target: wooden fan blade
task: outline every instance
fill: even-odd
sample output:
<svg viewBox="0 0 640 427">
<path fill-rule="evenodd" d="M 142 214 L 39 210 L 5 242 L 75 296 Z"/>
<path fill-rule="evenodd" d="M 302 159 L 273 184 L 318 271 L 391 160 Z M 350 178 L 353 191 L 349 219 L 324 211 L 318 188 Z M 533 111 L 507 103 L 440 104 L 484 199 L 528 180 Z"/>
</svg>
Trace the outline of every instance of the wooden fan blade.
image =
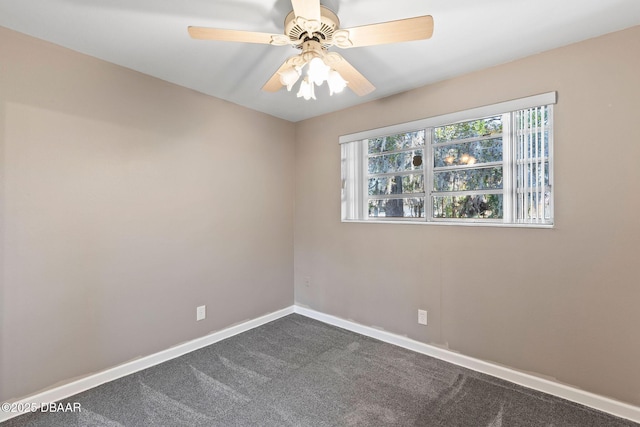
<svg viewBox="0 0 640 427">
<path fill-rule="evenodd" d="M 294 13 L 296 17 L 301 17 L 311 21 L 316 21 L 320 22 L 321 18 L 320 0 L 292 0 L 291 2 L 293 7 Z"/>
<path fill-rule="evenodd" d="M 272 44 L 273 37 L 278 37 L 281 35 L 274 35 L 266 33 L 221 29 L 202 27 L 189 26 L 188 31 L 191 37 L 195 39 L 224 41 L 252 43 L 267 44 Z"/>
<path fill-rule="evenodd" d="M 283 72 L 286 68 L 290 67 L 287 59 L 280 67 L 271 77 L 265 84 L 261 89 L 268 92 L 276 92 L 282 88 L 283 86 L 280 80 L 280 75 L 279 73 Z"/>
<path fill-rule="evenodd" d="M 352 44 L 350 47 L 356 47 L 395 43 L 400 42 L 427 39 L 432 36 L 434 24 L 431 15 L 416 17 L 382 23 L 368 25 L 346 29 L 349 34 L 349 38 Z"/>
<path fill-rule="evenodd" d="M 330 66 L 337 71 L 347 82 L 347 86 L 355 93 L 360 96 L 363 96 L 368 94 L 375 90 L 375 86 L 370 82 L 356 69 L 347 61 L 337 53 L 332 52 Z"/>
</svg>

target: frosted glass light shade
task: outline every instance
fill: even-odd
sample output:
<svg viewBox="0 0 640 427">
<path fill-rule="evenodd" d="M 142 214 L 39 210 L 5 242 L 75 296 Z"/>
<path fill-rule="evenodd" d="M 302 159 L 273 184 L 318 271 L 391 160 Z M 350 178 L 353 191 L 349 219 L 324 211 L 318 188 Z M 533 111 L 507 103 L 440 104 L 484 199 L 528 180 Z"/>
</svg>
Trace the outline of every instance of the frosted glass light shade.
<svg viewBox="0 0 640 427">
<path fill-rule="evenodd" d="M 330 67 L 325 64 L 321 58 L 316 57 L 309 62 L 307 74 L 310 80 L 314 83 L 319 86 L 325 81 L 326 81 L 329 75 Z"/>
<path fill-rule="evenodd" d="M 301 69 L 294 67 L 290 67 L 279 73 L 280 75 L 280 81 L 282 85 L 286 86 L 288 91 L 291 91 L 292 87 L 298 80 L 301 74 Z"/>
<path fill-rule="evenodd" d="M 330 94 L 331 95 L 342 92 L 347 85 L 347 81 L 345 81 L 343 77 L 335 70 L 331 70 L 328 75 L 328 79 L 327 80 L 329 88 Z"/>
<path fill-rule="evenodd" d="M 301 83 L 300 88 L 297 94 L 297 97 L 302 97 L 306 100 L 312 99 L 316 99 L 314 91 L 314 86 L 313 82 L 310 82 L 308 77 L 305 77 Z"/>
</svg>

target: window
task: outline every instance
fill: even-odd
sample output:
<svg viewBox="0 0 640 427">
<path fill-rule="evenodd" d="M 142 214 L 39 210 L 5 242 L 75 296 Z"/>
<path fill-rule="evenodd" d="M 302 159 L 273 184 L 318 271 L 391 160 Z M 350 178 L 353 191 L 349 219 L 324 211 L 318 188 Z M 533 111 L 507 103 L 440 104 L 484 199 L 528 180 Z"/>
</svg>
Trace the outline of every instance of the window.
<svg viewBox="0 0 640 427">
<path fill-rule="evenodd" d="M 502 219 L 504 215 L 504 167 L 503 124 L 507 119 L 500 115 L 466 122 L 451 124 L 433 128 L 432 150 L 433 154 L 433 184 L 431 195 L 433 208 L 431 216 L 435 219 L 445 218 L 450 219 L 472 218 L 485 219 Z"/>
<path fill-rule="evenodd" d="M 530 225 L 549 226 L 553 224 L 552 172 L 552 108 L 557 94 L 549 93 L 519 100 L 341 137 L 342 151 L 342 221 L 404 221 L 413 222 Z"/>
<path fill-rule="evenodd" d="M 367 208 L 369 217 L 409 217 L 424 218 L 425 185 L 423 161 L 424 153 L 425 131 L 419 131 L 378 138 L 368 139 L 367 144 Z"/>
</svg>

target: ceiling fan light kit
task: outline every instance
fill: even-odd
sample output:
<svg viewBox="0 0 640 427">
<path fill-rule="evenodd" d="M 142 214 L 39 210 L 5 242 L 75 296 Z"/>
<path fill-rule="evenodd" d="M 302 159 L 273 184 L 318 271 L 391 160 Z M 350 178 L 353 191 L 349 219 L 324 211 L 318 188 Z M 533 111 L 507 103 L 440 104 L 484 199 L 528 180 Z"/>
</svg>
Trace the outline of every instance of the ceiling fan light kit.
<svg viewBox="0 0 640 427">
<path fill-rule="evenodd" d="M 278 46 L 289 45 L 301 50 L 299 54 L 288 58 L 263 87 L 264 91 L 275 92 L 285 86 L 289 92 L 302 76 L 302 70 L 306 67 L 308 72 L 300 84 L 297 96 L 306 100 L 315 99 L 315 86 L 321 86 L 326 80 L 330 95 L 341 92 L 346 86 L 358 95 L 363 96 L 375 90 L 374 86 L 358 71 L 339 54 L 328 50 L 332 46 L 344 49 L 358 47 L 427 39 L 433 34 L 433 18 L 429 15 L 345 29 L 339 29 L 339 20 L 336 14 L 320 4 L 319 0 L 292 0 L 293 9 L 285 19 L 284 34 L 274 34 L 190 26 L 188 30 L 191 37 L 195 39 L 258 43 Z"/>
<path fill-rule="evenodd" d="M 335 93 L 342 92 L 348 83 L 340 73 L 326 64 L 325 58 L 331 61 L 332 56 L 327 54 L 319 41 L 313 40 L 309 40 L 302 43 L 303 52 L 301 54 L 289 59 L 285 64 L 291 64 L 282 70 L 277 72 L 281 85 L 286 87 L 289 92 L 301 77 L 303 68 L 307 66 L 307 74 L 300 86 L 297 96 L 302 97 L 306 100 L 315 99 L 315 91 L 314 86 L 321 86 L 325 81 L 328 84 L 330 97 Z"/>
</svg>

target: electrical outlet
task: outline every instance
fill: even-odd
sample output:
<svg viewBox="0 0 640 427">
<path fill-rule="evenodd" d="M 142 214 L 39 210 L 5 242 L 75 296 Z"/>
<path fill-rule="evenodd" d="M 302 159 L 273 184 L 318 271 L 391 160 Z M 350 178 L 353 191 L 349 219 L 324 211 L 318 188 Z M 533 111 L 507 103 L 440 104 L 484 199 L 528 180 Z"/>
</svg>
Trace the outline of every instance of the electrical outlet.
<svg viewBox="0 0 640 427">
<path fill-rule="evenodd" d="M 206 305 L 201 305 L 203 306 L 198 306 L 196 312 L 196 320 L 198 321 L 202 320 L 206 318 Z"/>
<path fill-rule="evenodd" d="M 304 283 L 305 287 L 309 288 L 311 285 L 311 277 L 307 276 L 305 276 L 304 279 Z"/>
<path fill-rule="evenodd" d="M 427 311 L 425 310 L 418 310 L 418 323 L 423 325 L 427 325 Z"/>
</svg>

